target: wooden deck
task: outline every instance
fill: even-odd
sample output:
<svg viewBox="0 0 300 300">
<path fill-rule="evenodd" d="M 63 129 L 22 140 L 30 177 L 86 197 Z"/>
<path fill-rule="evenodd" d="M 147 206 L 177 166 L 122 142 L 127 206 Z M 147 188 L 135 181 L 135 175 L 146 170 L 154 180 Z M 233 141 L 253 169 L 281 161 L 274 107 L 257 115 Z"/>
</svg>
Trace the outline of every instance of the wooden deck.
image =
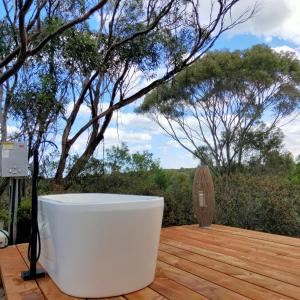
<svg viewBox="0 0 300 300">
<path fill-rule="evenodd" d="M 229 227 L 214 225 L 208 229 L 200 229 L 196 225 L 164 228 L 161 234 L 161 240 L 157 266 L 156 279 L 149 287 L 133 293 L 117 297 L 109 298 L 114 300 L 169 299 L 189 300 L 208 299 L 226 299 L 230 300 L 241 299 L 300 299 L 300 239 L 268 234 Z M 34 281 L 23 282 L 19 277 L 20 271 L 26 269 L 27 261 L 26 257 L 27 245 L 23 244 L 0 250 L 0 263 L 2 280 L 8 300 L 22 299 L 26 300 L 47 299 L 55 300 L 66 299 L 77 299 L 61 293 L 52 280 L 48 277 Z"/>
</svg>

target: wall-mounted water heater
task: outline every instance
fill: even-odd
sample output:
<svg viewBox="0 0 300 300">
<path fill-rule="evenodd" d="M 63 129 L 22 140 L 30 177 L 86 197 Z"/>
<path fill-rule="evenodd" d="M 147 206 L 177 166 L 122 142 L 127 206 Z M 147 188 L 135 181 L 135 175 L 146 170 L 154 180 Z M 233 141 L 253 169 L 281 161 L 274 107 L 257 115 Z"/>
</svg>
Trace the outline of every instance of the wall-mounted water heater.
<svg viewBox="0 0 300 300">
<path fill-rule="evenodd" d="M 4 142 L 0 144 L 0 177 L 9 177 L 13 178 L 20 177 L 26 177 L 28 174 L 28 152 L 26 144 L 22 143 L 14 142 Z"/>
<path fill-rule="evenodd" d="M 0 177 L 6 177 L 10 178 L 9 201 L 9 221 L 8 228 L 9 244 L 16 244 L 17 230 L 17 214 L 19 199 L 20 198 L 19 194 L 20 178 L 28 176 L 28 152 L 27 147 L 25 143 L 15 142 L 2 142 L 0 145 Z"/>
</svg>

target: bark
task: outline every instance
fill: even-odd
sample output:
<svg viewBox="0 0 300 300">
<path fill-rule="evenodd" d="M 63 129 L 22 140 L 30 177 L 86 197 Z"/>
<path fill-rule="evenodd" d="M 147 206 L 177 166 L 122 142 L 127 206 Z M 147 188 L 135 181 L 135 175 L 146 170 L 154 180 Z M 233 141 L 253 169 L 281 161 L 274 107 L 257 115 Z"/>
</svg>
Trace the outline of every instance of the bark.
<svg viewBox="0 0 300 300">
<path fill-rule="evenodd" d="M 102 8 L 109 0 L 103 0 L 79 17 L 63 25 L 56 30 L 45 37 L 41 41 L 36 47 L 32 48 L 27 47 L 28 43 L 34 38 L 37 38 L 41 32 L 32 34 L 31 36 L 28 36 L 29 29 L 34 26 L 30 23 L 26 28 L 25 23 L 26 15 L 31 8 L 32 0 L 25 2 L 19 13 L 19 26 L 20 44 L 8 55 L 0 62 L 0 68 L 4 67 L 8 67 L 6 71 L 0 76 L 0 84 L 1 84 L 8 80 L 12 76 L 18 72 L 25 62 L 27 58 L 35 55 L 41 51 L 50 41 L 72 27 L 83 22 L 88 19 L 91 15 Z M 40 13 L 39 11 L 34 19 L 37 23 L 38 27 Z M 15 59 L 15 62 L 9 67 L 7 66 Z"/>
<path fill-rule="evenodd" d="M 112 113 L 108 115 L 107 115 L 99 133 L 94 137 L 91 139 L 83 154 L 80 157 L 73 166 L 66 177 L 65 186 L 66 189 L 70 186 L 72 178 L 76 177 L 84 167 L 89 159 L 93 154 L 100 142 L 103 140 L 105 131 L 106 131 L 113 115 L 113 113 Z"/>
<path fill-rule="evenodd" d="M 3 84 L 0 84 L 0 118 L 1 134 L 1 140 L 2 142 L 5 141 L 6 137 L 6 133 L 4 129 L 6 128 L 5 124 L 4 123 L 4 119 L 2 107 L 4 98 L 3 91 Z M 2 75 L 2 71 L 0 68 L 0 76 Z"/>
<path fill-rule="evenodd" d="M 83 85 L 83 88 L 79 97 L 76 102 L 72 111 L 69 117 L 67 118 L 67 122 L 63 132 L 62 139 L 62 148 L 57 170 L 55 175 L 55 179 L 58 183 L 63 177 L 63 175 L 66 165 L 66 161 L 69 155 L 69 152 L 73 143 L 69 140 L 70 132 L 78 114 L 80 108 L 84 100 L 86 94 L 93 82 L 98 76 L 98 72 L 97 72 L 88 79 L 86 79 Z"/>
<path fill-rule="evenodd" d="M 193 63 L 212 47 L 217 38 L 225 31 L 246 20 L 252 16 L 253 12 L 251 12 L 243 19 L 244 15 L 235 22 L 226 27 L 224 24 L 224 16 L 229 13 L 231 8 L 237 1 L 233 1 L 229 3 L 220 0 L 218 13 L 216 18 L 211 22 L 204 33 L 199 23 L 197 28 L 198 36 L 195 40 L 192 48 L 189 54 L 182 63 L 176 65 L 162 77 L 154 81 L 130 97 L 123 97 L 117 102 L 110 105 L 108 109 L 94 116 L 74 134 L 72 138 L 69 138 L 72 127 L 82 103 L 81 101 L 77 101 L 69 119 L 67 121 L 67 125 L 63 133 L 62 146 L 62 151 L 57 171 L 55 177 L 59 182 L 63 177 L 66 163 L 71 147 L 84 132 L 98 124 L 100 119 L 105 118 L 104 125 L 99 133 L 91 139 L 82 155 L 72 168 L 66 178 L 69 179 L 78 175 L 90 157 L 94 152 L 96 148 L 103 139 L 103 135 L 110 121 L 113 112 L 132 103 L 171 78 L 179 72 Z M 146 29 L 136 33 L 131 36 L 120 41 L 112 41 L 111 45 L 108 45 L 108 49 L 104 56 L 104 62 L 101 68 L 101 74 L 106 74 L 107 64 L 109 61 L 111 53 L 123 44 L 128 43 L 140 36 L 145 36 L 158 25 L 160 20 L 169 12 L 174 1 L 170 1 L 164 8 L 158 16 L 155 21 L 150 24 Z M 82 92 L 83 97 L 85 96 L 89 87 Z M 110 35 L 113 27 L 111 22 L 109 27 Z M 93 81 L 92 79 L 89 84 L 90 87 Z M 102 129 L 104 129 L 103 133 L 101 134 Z"/>
</svg>

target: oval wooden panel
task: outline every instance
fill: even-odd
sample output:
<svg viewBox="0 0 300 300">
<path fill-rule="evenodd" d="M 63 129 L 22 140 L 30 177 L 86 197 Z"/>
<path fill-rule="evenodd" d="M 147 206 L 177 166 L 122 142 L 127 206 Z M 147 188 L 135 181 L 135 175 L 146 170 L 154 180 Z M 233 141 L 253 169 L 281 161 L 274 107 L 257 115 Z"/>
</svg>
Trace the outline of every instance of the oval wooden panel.
<svg viewBox="0 0 300 300">
<path fill-rule="evenodd" d="M 193 183 L 193 203 L 194 209 L 196 213 L 198 221 L 200 227 L 207 227 L 211 225 L 213 218 L 215 206 L 215 196 L 213 180 L 210 172 L 209 168 L 205 166 L 206 167 L 198 167 L 196 170 Z"/>
</svg>

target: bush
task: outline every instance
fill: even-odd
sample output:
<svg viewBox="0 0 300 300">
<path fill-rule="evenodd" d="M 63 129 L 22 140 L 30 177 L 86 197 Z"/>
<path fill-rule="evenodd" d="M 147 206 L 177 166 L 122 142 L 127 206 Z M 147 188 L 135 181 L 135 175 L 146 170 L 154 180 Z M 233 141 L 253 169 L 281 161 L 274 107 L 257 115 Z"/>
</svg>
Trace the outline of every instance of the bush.
<svg viewBox="0 0 300 300">
<path fill-rule="evenodd" d="M 216 223 L 243 228 L 300 237 L 300 186 L 298 181 L 292 180 L 287 176 L 254 175 L 237 173 L 232 175 L 215 178 L 216 206 L 214 221 Z M 163 170 L 158 167 L 150 171 L 131 172 L 84 176 L 76 178 L 67 192 L 78 192 L 113 193 L 162 196 L 165 200 L 163 226 L 170 226 L 196 223 L 192 205 L 192 186 L 194 170 Z M 27 242 L 30 232 L 31 199 L 24 199 L 21 203 L 18 214 L 18 242 Z M 51 180 L 41 180 L 39 186 L 39 194 L 64 193 L 65 191 Z M 1 209 L 0 214 L 1 219 L 7 220 L 7 210 Z"/>
<path fill-rule="evenodd" d="M 170 182 L 163 195 L 165 199 L 164 217 L 163 222 L 163 226 L 167 226 L 188 224 L 192 224 L 196 222 L 193 210 L 192 197 L 192 186 L 190 178 L 187 174 L 174 173 L 174 174 L 170 176 Z"/>
<path fill-rule="evenodd" d="M 17 235 L 17 243 L 21 243 L 28 242 L 30 236 L 31 222 L 31 199 L 26 198 L 21 201 L 21 204 L 18 210 L 18 214 Z"/>
<path fill-rule="evenodd" d="M 256 230 L 260 230 L 273 233 L 296 236 L 300 236 L 300 185 L 286 178 L 265 175 L 255 176 L 240 174 L 233 174 L 235 175 L 221 177 L 215 180 L 216 196 L 216 204 L 215 222 L 222 224 Z"/>
<path fill-rule="evenodd" d="M 0 221 L 3 221 L 4 225 L 7 224 L 8 220 L 8 215 L 7 210 L 3 209 L 0 209 Z"/>
</svg>

